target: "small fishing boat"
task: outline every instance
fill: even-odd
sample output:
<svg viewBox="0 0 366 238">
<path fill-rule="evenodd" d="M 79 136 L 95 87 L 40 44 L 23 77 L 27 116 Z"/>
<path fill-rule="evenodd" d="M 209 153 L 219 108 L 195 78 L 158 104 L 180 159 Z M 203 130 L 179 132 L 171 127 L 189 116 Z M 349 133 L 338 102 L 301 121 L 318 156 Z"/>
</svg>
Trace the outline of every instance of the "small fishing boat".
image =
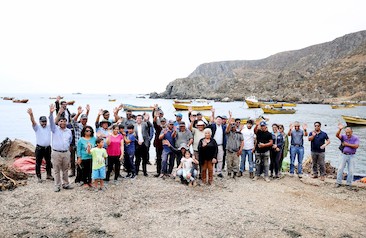
<svg viewBox="0 0 366 238">
<path fill-rule="evenodd" d="M 240 118 L 241 121 L 240 122 L 241 125 L 246 124 L 249 119 L 252 119 L 248 117 L 244 117 L 246 118 Z M 254 122 L 255 123 L 253 124 L 258 123 L 263 120 L 263 117 L 259 116 L 261 117 L 256 118 Z M 203 117 L 208 121 L 210 121 L 211 120 L 211 116 L 208 116 L 204 115 Z M 227 123 L 229 123 L 228 120 Z"/>
<path fill-rule="evenodd" d="M 123 106 L 124 110 L 139 111 L 153 111 L 154 107 L 152 106 L 139 106 L 128 104 L 123 104 Z"/>
<path fill-rule="evenodd" d="M 268 106 L 276 108 L 282 108 L 283 106 L 283 104 L 281 103 L 263 102 L 259 101 L 253 96 L 249 97 L 248 96 L 245 100 L 248 106 L 248 108 L 259 108 L 263 107 Z"/>
<path fill-rule="evenodd" d="M 263 112 L 266 114 L 293 114 L 297 111 L 296 110 L 292 108 L 290 109 L 278 108 L 262 107 Z"/>
<path fill-rule="evenodd" d="M 296 103 L 282 102 L 283 107 L 295 107 L 298 105 Z"/>
<path fill-rule="evenodd" d="M 67 104 L 68 105 L 72 105 L 76 102 L 73 100 L 72 101 L 68 101 Z"/>
<path fill-rule="evenodd" d="M 350 116 L 342 115 L 342 117 L 345 121 L 348 127 L 349 126 L 366 126 L 366 118 L 362 118 L 358 116 Z"/>
<path fill-rule="evenodd" d="M 49 99 L 57 99 L 57 97 L 49 97 Z M 65 98 L 63 96 L 59 96 L 60 100 L 61 99 Z"/>
<path fill-rule="evenodd" d="M 30 100 L 28 99 L 13 99 L 13 101 L 12 99 L 13 103 L 26 103 Z"/>
<path fill-rule="evenodd" d="M 13 97 L 3 97 L 3 100 L 13 100 L 15 98 Z"/>
<path fill-rule="evenodd" d="M 347 104 L 345 105 L 331 105 L 331 108 L 334 109 L 344 109 L 353 108 L 356 106 L 352 104 Z"/>
<path fill-rule="evenodd" d="M 116 102 L 116 99 L 108 99 L 109 102 Z"/>
<path fill-rule="evenodd" d="M 180 100 L 176 99 L 175 98 L 174 103 L 179 104 L 191 104 L 192 102 L 192 100 Z"/>
<path fill-rule="evenodd" d="M 202 110 L 210 110 L 212 109 L 212 105 L 206 105 L 208 104 L 201 105 L 197 104 L 193 105 L 194 104 L 185 104 L 173 103 L 173 108 L 174 106 L 175 110 L 189 110 L 190 107 L 193 110 L 199 111 Z"/>
</svg>

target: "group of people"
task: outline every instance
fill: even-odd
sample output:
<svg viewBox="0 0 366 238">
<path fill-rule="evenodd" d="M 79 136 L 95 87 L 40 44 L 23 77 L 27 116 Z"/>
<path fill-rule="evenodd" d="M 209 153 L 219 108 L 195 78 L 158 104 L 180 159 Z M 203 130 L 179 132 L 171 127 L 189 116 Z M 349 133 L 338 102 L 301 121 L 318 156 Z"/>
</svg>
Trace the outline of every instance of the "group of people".
<svg viewBox="0 0 366 238">
<path fill-rule="evenodd" d="M 42 182 L 41 173 L 41 167 L 42 159 L 46 160 L 47 179 L 55 180 L 55 192 L 59 192 L 61 188 L 68 189 L 74 188 L 70 185 L 69 177 L 76 176 L 75 182 L 84 187 L 105 190 L 104 182 L 109 182 L 112 172 L 114 172 L 114 182 L 117 183 L 121 167 L 127 172 L 126 178 L 134 179 L 139 174 L 141 163 L 143 176 L 148 176 L 147 167 L 150 162 L 150 146 L 152 142 L 156 152 L 156 177 L 165 179 L 171 177 L 180 176 L 181 182 L 194 187 L 199 179 L 204 184 L 212 185 L 215 173 L 219 179 L 224 177 L 223 170 L 226 164 L 227 172 L 226 177 L 234 178 L 243 176 L 248 161 L 249 177 L 255 181 L 264 174 L 265 181 L 269 182 L 270 178 L 277 179 L 281 178 L 282 161 L 290 151 L 290 176 L 294 176 L 296 170 L 299 179 L 303 176 L 302 164 L 304 155 L 304 137 L 311 141 L 311 153 L 313 164 L 313 178 L 325 179 L 325 148 L 331 142 L 326 132 L 322 131 L 320 122 L 314 122 L 314 129 L 308 134 L 307 125 L 296 122 L 290 125 L 286 134 L 284 125 L 275 123 L 271 125 L 272 133 L 268 129 L 268 121 L 264 117 L 260 120 L 248 120 L 243 126 L 240 119 L 234 119 L 230 110 L 228 116 L 215 115 L 214 108 L 209 122 L 204 118 L 201 113 L 189 110 L 188 115 L 189 121 L 184 123 L 182 113 L 175 113 L 175 120 L 169 120 L 164 117 L 164 113 L 156 104 L 152 113 L 153 118 L 151 123 L 149 114 L 145 113 L 134 116 L 128 109 L 124 118 L 118 114 L 123 104 L 113 110 L 114 120 L 110 118 L 110 111 L 101 109 L 98 113 L 95 123 L 94 128 L 87 123 L 91 106 L 87 105 L 85 114 L 82 107 L 78 107 L 77 113 L 71 113 L 67 108 L 67 103 L 58 99 L 49 108 L 48 126 L 46 116 L 41 116 L 37 125 L 33 115 L 32 109 L 28 109 L 33 128 L 36 134 L 36 174 L 39 182 Z M 342 136 L 343 125 L 339 124 L 336 136 L 340 139 L 342 146 L 342 160 L 338 170 L 337 183 L 339 187 L 342 182 L 344 169 L 346 164 L 348 168 L 347 185 L 351 185 L 353 179 L 354 157 L 359 144 L 359 139 L 352 134 L 352 128 L 346 127 Z M 297 158 L 297 169 L 294 163 Z"/>
</svg>

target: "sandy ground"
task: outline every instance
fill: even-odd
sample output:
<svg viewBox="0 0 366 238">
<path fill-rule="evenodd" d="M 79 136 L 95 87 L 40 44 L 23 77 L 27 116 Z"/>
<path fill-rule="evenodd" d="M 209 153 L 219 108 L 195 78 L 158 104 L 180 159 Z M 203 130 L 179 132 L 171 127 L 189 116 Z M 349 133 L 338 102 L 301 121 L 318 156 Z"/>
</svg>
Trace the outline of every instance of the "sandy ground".
<svg viewBox="0 0 366 238">
<path fill-rule="evenodd" d="M 216 178 L 213 186 L 204 185 L 195 187 L 188 187 L 173 179 L 161 179 L 152 177 L 152 171 L 148 177 L 138 176 L 136 180 L 121 179 L 117 185 L 110 184 L 107 190 L 96 192 L 77 186 L 72 190 L 62 190 L 58 193 L 53 192 L 53 181 L 48 181 L 38 184 L 35 177 L 30 177 L 26 186 L 19 187 L 12 191 L 0 191 L 0 237 L 366 237 L 366 189 L 357 187 L 350 191 L 344 187 L 335 188 L 334 180 L 328 179 L 324 182 L 306 177 L 302 179 L 286 176 L 279 180 L 273 180 L 267 184 L 263 179 L 252 181 L 247 174 L 238 179 Z M 153 166 L 148 167 L 153 171 Z"/>
</svg>

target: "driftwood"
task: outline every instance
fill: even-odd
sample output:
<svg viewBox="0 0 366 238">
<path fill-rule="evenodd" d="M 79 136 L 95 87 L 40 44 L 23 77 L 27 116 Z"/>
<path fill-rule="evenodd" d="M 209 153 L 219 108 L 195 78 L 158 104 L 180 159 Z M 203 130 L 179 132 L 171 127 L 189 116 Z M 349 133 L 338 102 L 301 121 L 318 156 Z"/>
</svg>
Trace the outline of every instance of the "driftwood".
<svg viewBox="0 0 366 238">
<path fill-rule="evenodd" d="M 26 173 L 19 171 L 12 167 L 10 167 L 4 164 L 0 164 L 0 190 L 12 190 L 19 186 L 25 185 L 27 180 L 28 176 Z"/>
</svg>

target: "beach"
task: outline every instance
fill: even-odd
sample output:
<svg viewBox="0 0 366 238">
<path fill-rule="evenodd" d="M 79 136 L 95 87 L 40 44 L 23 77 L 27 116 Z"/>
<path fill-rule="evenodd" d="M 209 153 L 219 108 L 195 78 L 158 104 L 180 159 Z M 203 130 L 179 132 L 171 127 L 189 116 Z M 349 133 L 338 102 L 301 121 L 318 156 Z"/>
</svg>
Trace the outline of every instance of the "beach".
<svg viewBox="0 0 366 238">
<path fill-rule="evenodd" d="M 78 186 L 71 190 L 63 190 L 58 193 L 53 192 L 54 183 L 48 180 L 38 184 L 35 177 L 29 177 L 27 185 L 19 187 L 12 191 L 0 191 L 1 216 L 0 237 L 7 237 L 366 237 L 366 217 L 365 213 L 366 191 L 363 187 L 355 187 L 350 191 L 343 186 L 335 189 L 335 180 L 328 179 L 324 182 L 305 176 L 301 179 L 288 176 L 268 183 L 261 179 L 252 182 L 247 173 L 238 179 L 214 178 L 214 186 L 203 185 L 189 187 L 173 179 L 161 179 L 152 177 L 154 166 L 149 165 L 149 178 L 139 175 L 136 180 L 121 179 L 117 185 L 109 184 L 107 190 L 95 192 Z"/>
</svg>

